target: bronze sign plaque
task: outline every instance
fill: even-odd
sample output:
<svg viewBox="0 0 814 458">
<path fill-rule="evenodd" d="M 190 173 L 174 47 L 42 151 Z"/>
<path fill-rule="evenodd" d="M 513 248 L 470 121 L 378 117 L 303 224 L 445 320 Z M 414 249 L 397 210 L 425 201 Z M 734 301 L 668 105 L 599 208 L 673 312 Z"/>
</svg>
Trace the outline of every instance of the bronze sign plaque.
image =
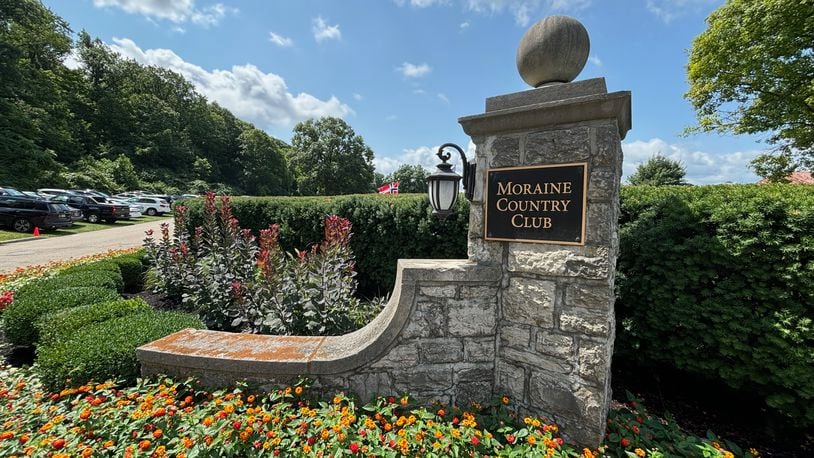
<svg viewBox="0 0 814 458">
<path fill-rule="evenodd" d="M 584 245 L 587 177 L 587 163 L 572 163 L 568 164 L 488 169 L 487 175 L 485 230 L 485 240 L 516 241 L 573 245 Z"/>
</svg>

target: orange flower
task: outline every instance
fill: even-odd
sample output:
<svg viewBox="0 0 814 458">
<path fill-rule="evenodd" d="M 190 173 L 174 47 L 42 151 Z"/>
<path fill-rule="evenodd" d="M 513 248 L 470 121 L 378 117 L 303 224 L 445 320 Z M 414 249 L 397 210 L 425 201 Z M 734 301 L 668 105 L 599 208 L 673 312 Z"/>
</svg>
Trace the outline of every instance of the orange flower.
<svg viewBox="0 0 814 458">
<path fill-rule="evenodd" d="M 508 396 L 503 396 L 501 399 L 502 404 L 507 405 L 509 404 L 510 400 Z"/>
<path fill-rule="evenodd" d="M 640 448 L 636 448 L 634 451 L 635 455 L 636 455 L 639 457 L 644 457 L 646 456 L 646 452 L 642 449 Z"/>
<path fill-rule="evenodd" d="M 153 433 L 152 435 L 154 439 L 160 439 L 163 435 L 163 430 L 161 429 L 156 429 Z"/>
<path fill-rule="evenodd" d="M 88 419 L 91 415 L 91 413 L 90 409 L 85 409 L 80 413 L 79 418 L 84 421 Z"/>
<path fill-rule="evenodd" d="M 295 394 L 300 395 L 303 393 L 303 388 L 301 386 L 297 386 L 294 390 Z"/>
<path fill-rule="evenodd" d="M 145 439 L 145 440 L 140 441 L 138 445 L 139 450 L 145 451 L 146 450 L 150 448 L 151 444 L 151 442 L 150 441 Z"/>
</svg>

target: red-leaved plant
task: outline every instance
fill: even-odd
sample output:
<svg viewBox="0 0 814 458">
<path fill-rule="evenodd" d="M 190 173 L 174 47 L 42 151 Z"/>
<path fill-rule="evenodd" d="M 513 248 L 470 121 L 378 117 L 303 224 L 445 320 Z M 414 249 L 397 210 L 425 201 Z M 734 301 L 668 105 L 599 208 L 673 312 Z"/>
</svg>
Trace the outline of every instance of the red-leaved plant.
<svg viewBox="0 0 814 458">
<path fill-rule="evenodd" d="M 191 239 L 187 231 L 187 214 L 185 206 L 177 206 L 175 214 L 175 230 L 171 237 L 167 225 L 162 226 L 161 238 L 156 241 L 149 232 L 144 246 L 154 265 L 156 289 L 179 301 L 185 309 L 196 310 L 210 329 L 258 333 L 309 335 L 339 334 L 350 331 L 370 320 L 381 308 L 381 300 L 363 304 L 355 297 L 356 285 L 353 254 L 350 248 L 351 222 L 334 214 L 325 218 L 325 241 L 295 254 L 285 253 L 279 246 L 279 226 L 274 224 L 260 231 L 259 240 L 246 229 L 241 229 L 232 213 L 229 196 L 222 196 L 217 206 L 215 194 L 209 192 L 204 199 L 203 225 L 195 228 Z"/>
</svg>

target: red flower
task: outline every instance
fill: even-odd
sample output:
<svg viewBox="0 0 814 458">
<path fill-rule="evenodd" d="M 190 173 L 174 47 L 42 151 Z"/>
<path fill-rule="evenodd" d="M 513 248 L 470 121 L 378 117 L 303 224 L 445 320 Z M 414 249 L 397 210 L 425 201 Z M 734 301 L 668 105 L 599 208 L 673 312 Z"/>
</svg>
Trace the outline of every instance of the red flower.
<svg viewBox="0 0 814 458">
<path fill-rule="evenodd" d="M 350 444 L 349 448 L 352 453 L 357 453 L 359 449 L 359 445 L 355 442 Z"/>
<path fill-rule="evenodd" d="M 627 448 L 630 444 L 630 440 L 624 437 L 623 437 L 620 442 L 620 444 L 623 448 Z"/>
<path fill-rule="evenodd" d="M 241 423 L 240 421 L 234 421 L 232 425 L 235 430 L 236 430 L 240 429 L 242 424 Z"/>
<path fill-rule="evenodd" d="M 51 443 L 52 447 L 56 450 L 62 449 L 65 445 L 66 441 L 64 439 L 60 438 L 55 440 Z"/>
<path fill-rule="evenodd" d="M 514 444 L 515 440 L 515 436 L 514 436 L 511 434 L 510 434 L 506 436 L 507 442 L 511 444 Z"/>
<path fill-rule="evenodd" d="M 471 439 L 472 444 L 476 446 L 479 445 L 480 441 L 479 440 L 476 436 L 473 436 Z"/>
</svg>

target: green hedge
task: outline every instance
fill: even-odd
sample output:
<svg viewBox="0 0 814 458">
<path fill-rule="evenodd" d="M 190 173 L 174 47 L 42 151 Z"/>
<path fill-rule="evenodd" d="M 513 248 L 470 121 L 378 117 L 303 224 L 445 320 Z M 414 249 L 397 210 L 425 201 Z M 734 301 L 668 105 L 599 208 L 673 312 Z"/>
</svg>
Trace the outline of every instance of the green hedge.
<svg viewBox="0 0 814 458">
<path fill-rule="evenodd" d="M 37 290 L 27 287 L 25 294 L 18 294 L 3 314 L 3 323 L 6 339 L 10 342 L 17 345 L 34 345 L 38 340 L 38 334 L 35 324 L 38 319 L 46 314 L 75 307 L 81 305 L 113 300 L 119 298 L 119 294 L 115 289 L 99 287 L 69 287 L 61 289 L 43 289 Z"/>
<path fill-rule="evenodd" d="M 123 278 L 125 291 L 135 292 L 139 290 L 143 284 L 146 267 L 144 263 L 144 253 L 143 250 L 135 253 L 117 256 L 109 259 L 110 261 L 116 263 Z"/>
<path fill-rule="evenodd" d="M 276 223 L 280 225 L 281 246 L 290 253 L 294 248 L 304 249 L 323 240 L 324 218 L 330 214 L 336 214 L 349 219 L 353 224 L 352 248 L 356 258 L 360 291 L 367 296 L 382 295 L 391 292 L 395 280 L 396 262 L 398 258 L 466 258 L 466 238 L 469 216 L 468 201 L 460 198 L 456 212 L 443 223 L 431 216 L 431 208 L 425 194 L 401 194 L 397 195 L 359 195 L 328 197 L 237 197 L 232 199 L 233 212 L 242 227 L 258 231 Z M 190 216 L 190 228 L 201 224 L 202 199 L 186 201 Z"/>
<path fill-rule="evenodd" d="M 39 334 L 39 345 L 46 346 L 66 340 L 79 330 L 92 324 L 123 316 L 151 310 L 150 306 L 142 299 L 137 297 L 132 299 L 122 299 L 94 304 L 85 305 L 48 314 L 41 318 L 36 324 Z"/>
<path fill-rule="evenodd" d="M 620 237 L 621 253 L 617 268 L 618 299 L 616 304 L 617 324 L 616 356 L 642 363 L 663 364 L 724 381 L 731 386 L 763 396 L 767 404 L 804 425 L 814 425 L 814 187 L 802 185 L 725 185 L 697 187 L 623 187 Z"/>
<path fill-rule="evenodd" d="M 41 347 L 38 351 L 37 367 L 45 386 L 51 390 L 57 390 L 65 386 L 79 385 L 92 380 L 101 381 L 112 379 L 132 383 L 139 375 L 139 367 L 135 350 L 140 346 L 186 328 L 203 329 L 203 325 L 197 317 L 177 312 L 151 311 L 121 317 L 90 325 L 75 332 L 69 339 L 50 345 Z"/>
</svg>

